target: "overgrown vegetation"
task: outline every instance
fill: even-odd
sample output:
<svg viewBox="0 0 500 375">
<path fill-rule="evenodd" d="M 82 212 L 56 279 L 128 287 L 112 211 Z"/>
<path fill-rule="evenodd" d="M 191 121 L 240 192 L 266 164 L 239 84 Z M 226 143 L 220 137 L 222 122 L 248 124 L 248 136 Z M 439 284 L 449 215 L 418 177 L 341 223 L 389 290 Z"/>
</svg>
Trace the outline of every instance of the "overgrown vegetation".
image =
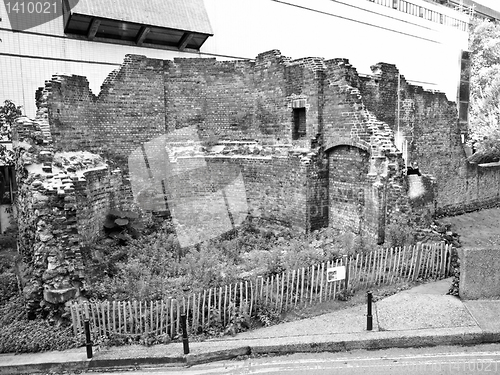
<svg viewBox="0 0 500 375">
<path fill-rule="evenodd" d="M 55 350 L 61 350 L 81 346 L 82 342 L 75 338 L 71 328 L 58 324 L 53 319 L 43 319 L 39 317 L 33 320 L 29 320 L 26 311 L 26 302 L 22 295 L 15 267 L 17 256 L 16 246 L 17 236 L 17 226 L 13 223 L 0 237 L 0 353 L 10 353 L 33 352 Z"/>
<path fill-rule="evenodd" d="M 8 301 L 19 293 L 19 289 L 14 266 L 16 259 L 17 226 L 13 224 L 2 234 L 0 234 L 0 306 Z"/>
<path fill-rule="evenodd" d="M 384 246 L 389 248 L 394 247 L 400 247 L 407 246 L 415 244 L 415 233 L 411 227 L 408 223 L 404 223 L 400 221 L 390 222 L 386 227 L 386 235 L 385 242 Z"/>
<path fill-rule="evenodd" d="M 469 48 L 471 52 L 470 97 L 470 138 L 469 143 L 476 151 L 475 162 L 487 162 L 500 160 L 500 24 L 492 22 L 475 20 L 472 24 L 470 32 Z"/>
<path fill-rule="evenodd" d="M 12 137 L 11 132 L 11 128 L 16 118 L 22 115 L 22 111 L 20 106 L 15 105 L 11 100 L 5 100 L 3 105 L 0 105 L 0 141 L 11 141 Z"/>
<path fill-rule="evenodd" d="M 14 353 L 33 352 L 57 350 L 62 350 L 81 346 L 84 342 L 74 337 L 71 327 L 65 327 L 61 325 L 54 324 L 48 319 L 44 319 L 38 318 L 34 320 L 28 320 L 25 309 L 25 301 L 19 295 L 9 299 L 6 303 L 0 305 L 0 353 Z"/>
<path fill-rule="evenodd" d="M 152 300 L 178 297 L 190 292 L 195 292 L 261 276 L 265 277 L 290 270 L 336 259 L 347 253 L 373 249 L 374 244 L 367 241 L 357 241 L 355 236 L 341 235 L 331 228 L 322 230 L 309 235 L 295 233 L 291 230 L 261 228 L 249 221 L 240 228 L 226 234 L 220 238 L 212 240 L 187 248 L 181 248 L 176 238 L 173 226 L 168 220 L 159 229 L 136 239 L 129 237 L 125 244 L 120 244 L 107 239 L 90 249 L 87 258 L 89 274 L 88 296 L 100 300 Z"/>
</svg>

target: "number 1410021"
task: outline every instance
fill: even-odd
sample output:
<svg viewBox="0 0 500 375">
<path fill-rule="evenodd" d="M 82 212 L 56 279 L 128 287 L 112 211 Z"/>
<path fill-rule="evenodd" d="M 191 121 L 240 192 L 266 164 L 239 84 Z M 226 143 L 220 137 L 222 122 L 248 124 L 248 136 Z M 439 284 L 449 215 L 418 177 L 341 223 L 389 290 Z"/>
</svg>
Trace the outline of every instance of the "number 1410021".
<svg viewBox="0 0 500 375">
<path fill-rule="evenodd" d="M 55 14 L 57 11 L 57 2 L 20 2 L 18 1 L 14 2 L 10 2 L 6 1 L 5 4 L 7 13 L 12 14 Z"/>
</svg>

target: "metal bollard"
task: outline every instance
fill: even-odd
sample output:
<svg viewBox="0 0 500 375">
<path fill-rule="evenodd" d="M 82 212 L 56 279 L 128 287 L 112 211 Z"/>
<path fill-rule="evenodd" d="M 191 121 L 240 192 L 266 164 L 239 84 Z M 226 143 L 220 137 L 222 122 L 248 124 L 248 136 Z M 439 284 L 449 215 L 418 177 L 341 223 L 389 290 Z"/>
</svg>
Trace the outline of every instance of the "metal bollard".
<svg viewBox="0 0 500 375">
<path fill-rule="evenodd" d="M 85 320 L 84 322 L 84 326 L 86 339 L 86 344 L 87 358 L 90 359 L 93 357 L 92 348 L 93 342 L 92 344 L 90 330 L 90 325 L 89 320 Z"/>
<path fill-rule="evenodd" d="M 372 297 L 373 299 L 372 293 L 373 292 L 369 291 L 367 293 L 367 330 L 370 331 L 372 330 L 373 326 L 372 306 Z"/>
<path fill-rule="evenodd" d="M 181 318 L 182 338 L 184 353 L 185 354 L 189 354 L 189 344 L 187 331 L 186 314 L 181 314 L 180 318 Z"/>
</svg>

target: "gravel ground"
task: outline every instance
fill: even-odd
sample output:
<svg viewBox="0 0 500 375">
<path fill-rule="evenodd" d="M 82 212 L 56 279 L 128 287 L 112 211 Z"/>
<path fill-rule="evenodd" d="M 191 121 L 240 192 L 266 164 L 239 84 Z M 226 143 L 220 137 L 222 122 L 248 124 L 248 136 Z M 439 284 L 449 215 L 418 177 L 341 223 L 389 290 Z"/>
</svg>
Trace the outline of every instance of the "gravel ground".
<svg viewBox="0 0 500 375">
<path fill-rule="evenodd" d="M 457 297 L 440 295 L 407 293 L 400 293 L 377 302 L 376 306 L 379 330 L 406 330 L 430 328 L 469 327 L 477 326 L 477 324 L 462 302 Z"/>
<path fill-rule="evenodd" d="M 493 246 L 500 246 L 500 230 L 499 226 L 500 218 L 500 208 L 492 208 L 451 217 L 443 218 L 439 220 L 439 222 L 452 224 L 452 230 L 460 235 L 460 241 L 463 246 L 470 247 Z"/>
</svg>

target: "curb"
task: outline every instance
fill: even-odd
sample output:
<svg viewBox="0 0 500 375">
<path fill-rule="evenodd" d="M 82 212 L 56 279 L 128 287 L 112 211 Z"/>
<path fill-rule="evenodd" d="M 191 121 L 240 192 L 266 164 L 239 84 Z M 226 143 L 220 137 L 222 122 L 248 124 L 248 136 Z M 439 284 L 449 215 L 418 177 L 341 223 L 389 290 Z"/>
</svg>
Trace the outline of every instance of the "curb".
<svg viewBox="0 0 500 375">
<path fill-rule="evenodd" d="M 186 362 L 187 366 L 191 366 L 205 363 L 218 361 L 232 359 L 240 356 L 249 355 L 252 353 L 252 348 L 249 346 L 243 346 L 243 347 L 221 350 L 207 353 L 199 354 L 188 354 L 186 357 Z"/>
<path fill-rule="evenodd" d="M 174 357 L 152 357 L 130 358 L 99 359 L 92 359 L 88 364 L 88 369 L 117 368 L 130 368 L 142 366 L 147 365 L 170 365 L 175 366 L 186 365 L 186 360 L 185 356 L 178 356 Z"/>
<path fill-rule="evenodd" d="M 440 336 L 428 336 L 398 337 L 386 338 L 382 337 L 378 338 L 373 338 L 366 340 L 362 339 L 356 340 L 315 342 L 279 345 L 270 345 L 252 346 L 250 354 L 254 355 L 273 354 L 312 353 L 317 352 L 339 352 L 355 350 L 373 350 L 395 348 L 428 347 L 444 345 L 471 345 L 485 343 L 500 342 L 500 333 L 491 333 L 487 334 L 478 332 Z"/>
</svg>

